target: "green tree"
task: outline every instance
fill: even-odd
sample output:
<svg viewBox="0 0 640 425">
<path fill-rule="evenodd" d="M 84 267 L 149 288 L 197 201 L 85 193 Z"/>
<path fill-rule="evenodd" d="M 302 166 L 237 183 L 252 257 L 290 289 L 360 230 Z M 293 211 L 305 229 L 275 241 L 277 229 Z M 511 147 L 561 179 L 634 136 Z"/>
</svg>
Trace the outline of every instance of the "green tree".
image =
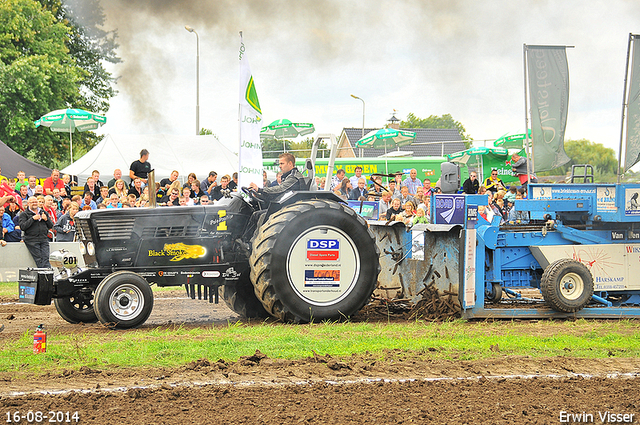
<svg viewBox="0 0 640 425">
<path fill-rule="evenodd" d="M 0 138 L 17 152 L 36 162 L 52 167 L 61 167 L 69 163 L 69 134 L 52 132 L 46 128 L 36 129 L 32 122 L 52 110 L 71 107 L 85 109 L 100 113 L 106 112 L 109 107 L 108 100 L 116 94 L 113 88 L 115 81 L 102 65 L 102 61 L 119 62 L 115 52 L 115 32 L 106 33 L 99 28 L 104 24 L 104 13 L 97 0 L 69 0 L 62 7 L 61 0 L 1 0 L 0 5 Z M 74 133 L 74 155 L 76 159 L 96 144 L 100 138 L 92 132 Z"/>
<path fill-rule="evenodd" d="M 262 150 L 264 158 L 277 158 L 280 154 L 284 152 L 284 146 L 288 152 L 292 149 L 292 141 L 287 139 L 274 139 L 266 139 L 262 140 Z"/>
<path fill-rule="evenodd" d="M 599 143 L 594 143 L 584 138 L 579 140 L 566 140 L 564 144 L 565 151 L 571 159 L 567 164 L 545 173 L 540 173 L 543 175 L 561 175 L 571 171 L 571 165 L 586 164 L 591 164 L 594 168 L 594 179 L 598 182 L 604 182 L 615 181 L 616 170 L 618 165 L 615 151 Z"/>
<path fill-rule="evenodd" d="M 85 78 L 85 71 L 76 66 L 74 59 L 70 55 L 65 42 L 68 38 L 68 29 L 64 24 L 56 22 L 54 16 L 37 2 L 32 0 L 3 0 L 0 4 L 0 138 L 17 152 L 45 165 L 53 165 L 69 152 L 68 137 L 48 131 L 37 131 L 32 121 L 51 110 L 65 107 L 74 104 L 79 97 L 78 82 Z"/>
<path fill-rule="evenodd" d="M 450 114 L 445 114 L 441 116 L 432 115 L 426 118 L 418 118 L 412 113 L 408 113 L 406 120 L 400 122 L 400 128 L 427 128 L 450 129 L 457 129 L 467 148 L 471 147 L 471 143 L 473 139 L 469 135 L 462 124 L 454 119 Z"/>
</svg>

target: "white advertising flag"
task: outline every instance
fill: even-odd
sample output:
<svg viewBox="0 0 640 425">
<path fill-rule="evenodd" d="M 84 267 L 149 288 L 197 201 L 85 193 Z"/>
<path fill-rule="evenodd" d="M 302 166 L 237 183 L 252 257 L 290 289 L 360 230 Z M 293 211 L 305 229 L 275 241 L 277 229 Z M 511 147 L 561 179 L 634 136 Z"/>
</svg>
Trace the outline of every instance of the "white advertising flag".
<svg viewBox="0 0 640 425">
<path fill-rule="evenodd" d="M 263 187 L 263 168 L 260 135 L 262 120 L 262 114 L 242 37 L 242 31 L 240 37 L 239 59 L 240 65 L 239 121 L 239 170 L 238 183 L 239 187 L 248 187 L 252 181 L 259 187 Z"/>
</svg>

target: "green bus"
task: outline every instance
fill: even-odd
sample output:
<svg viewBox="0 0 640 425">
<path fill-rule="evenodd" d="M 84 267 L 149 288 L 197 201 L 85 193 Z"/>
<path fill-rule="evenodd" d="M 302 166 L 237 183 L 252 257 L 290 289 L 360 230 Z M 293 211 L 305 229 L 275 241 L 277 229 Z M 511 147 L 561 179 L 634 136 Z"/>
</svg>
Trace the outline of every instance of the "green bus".
<svg viewBox="0 0 640 425">
<path fill-rule="evenodd" d="M 347 177 L 355 176 L 355 168 L 359 166 L 363 168 L 363 175 L 368 178 L 371 174 L 389 174 L 400 172 L 407 176 L 409 175 L 411 169 L 417 169 L 417 176 L 421 181 L 427 178 L 431 179 L 432 187 L 440 177 L 440 164 L 447 161 L 447 157 L 410 157 L 400 157 L 382 158 L 378 157 L 368 158 L 336 158 L 333 172 L 334 176 L 338 169 L 344 169 Z M 315 165 L 315 175 L 319 177 L 326 177 L 328 165 L 328 158 L 317 158 Z M 264 169 L 269 171 L 274 174 L 278 172 L 279 168 L 277 164 L 277 159 L 270 158 L 263 160 Z M 468 170 L 466 166 L 461 163 L 461 182 L 468 178 Z M 297 159 L 296 164 L 299 170 L 304 171 L 305 159 Z"/>
</svg>

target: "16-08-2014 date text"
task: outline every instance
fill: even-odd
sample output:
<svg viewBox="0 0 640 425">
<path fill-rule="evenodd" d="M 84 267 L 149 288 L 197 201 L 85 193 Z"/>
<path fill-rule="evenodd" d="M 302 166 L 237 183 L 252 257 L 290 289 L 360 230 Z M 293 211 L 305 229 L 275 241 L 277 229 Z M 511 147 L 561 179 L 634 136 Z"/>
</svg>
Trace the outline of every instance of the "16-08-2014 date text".
<svg viewBox="0 0 640 425">
<path fill-rule="evenodd" d="M 46 412 L 30 410 L 26 412 L 16 411 L 6 412 L 6 423 L 19 423 L 23 422 L 32 423 L 78 423 L 80 419 L 79 413 L 77 411 L 73 412 L 67 411 L 50 411 Z"/>
</svg>

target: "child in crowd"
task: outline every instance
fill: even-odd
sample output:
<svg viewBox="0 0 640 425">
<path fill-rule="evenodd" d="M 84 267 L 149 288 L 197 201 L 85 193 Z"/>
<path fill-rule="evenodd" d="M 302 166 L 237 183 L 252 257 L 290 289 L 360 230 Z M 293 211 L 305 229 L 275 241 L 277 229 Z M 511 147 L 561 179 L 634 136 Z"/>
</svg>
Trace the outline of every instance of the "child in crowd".
<svg viewBox="0 0 640 425">
<path fill-rule="evenodd" d="M 412 223 L 413 225 L 418 224 L 429 224 L 429 220 L 427 216 L 426 217 L 425 212 L 422 208 L 418 207 Z"/>
</svg>

